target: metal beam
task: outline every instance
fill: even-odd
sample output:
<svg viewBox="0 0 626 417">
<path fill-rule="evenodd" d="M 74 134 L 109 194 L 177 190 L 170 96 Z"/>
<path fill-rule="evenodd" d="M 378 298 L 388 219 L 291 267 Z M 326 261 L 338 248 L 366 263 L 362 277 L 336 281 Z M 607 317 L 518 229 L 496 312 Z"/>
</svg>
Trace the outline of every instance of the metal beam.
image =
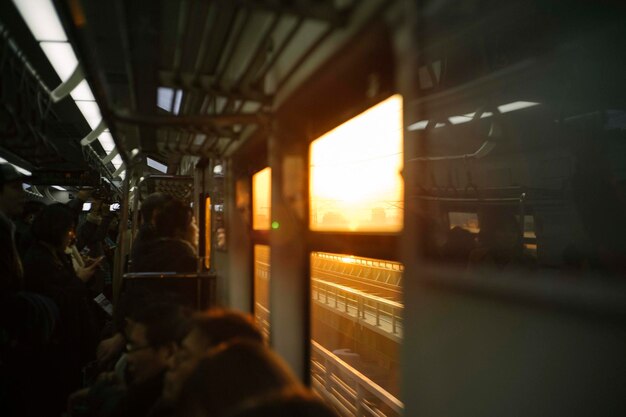
<svg viewBox="0 0 626 417">
<path fill-rule="evenodd" d="M 275 0 L 221 0 L 244 8 L 266 10 L 294 15 L 298 17 L 326 22 L 333 26 L 338 27 L 344 26 L 348 20 L 349 13 L 347 9 L 338 9 L 333 5 L 334 1 L 308 0 L 285 1 Z"/>
<path fill-rule="evenodd" d="M 179 73 L 167 71 L 159 71 L 159 77 L 160 85 L 166 87 L 188 91 L 193 91 L 206 93 L 212 95 L 234 100 L 253 101 L 265 104 L 271 104 L 273 96 L 266 94 L 261 90 L 248 89 L 244 92 L 235 90 L 227 90 L 218 85 L 214 76 L 208 75 L 198 75 L 194 73 Z"/>
<path fill-rule="evenodd" d="M 117 112 L 112 115 L 116 122 L 132 124 L 143 126 L 168 127 L 193 128 L 201 129 L 210 126 L 223 127 L 240 124 L 259 124 L 264 122 L 268 116 L 264 114 L 254 113 L 256 114 L 228 114 L 206 115 L 181 115 L 177 116 L 165 115 L 133 114 L 129 113 Z"/>
</svg>

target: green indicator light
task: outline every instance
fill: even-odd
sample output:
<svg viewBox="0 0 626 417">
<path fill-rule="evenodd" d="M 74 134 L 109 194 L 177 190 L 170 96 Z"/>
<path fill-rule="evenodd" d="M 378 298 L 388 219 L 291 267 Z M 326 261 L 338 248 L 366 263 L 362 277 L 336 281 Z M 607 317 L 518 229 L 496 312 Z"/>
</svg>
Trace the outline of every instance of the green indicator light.
<svg viewBox="0 0 626 417">
<path fill-rule="evenodd" d="M 279 229 L 280 225 L 278 221 L 273 221 L 271 224 L 272 229 Z"/>
</svg>

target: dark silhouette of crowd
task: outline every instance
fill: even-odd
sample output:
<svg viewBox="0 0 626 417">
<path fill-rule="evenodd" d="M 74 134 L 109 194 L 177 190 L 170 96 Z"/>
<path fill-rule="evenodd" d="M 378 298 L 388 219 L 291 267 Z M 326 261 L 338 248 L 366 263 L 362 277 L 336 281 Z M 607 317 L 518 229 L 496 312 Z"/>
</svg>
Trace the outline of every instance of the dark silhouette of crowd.
<svg viewBox="0 0 626 417">
<path fill-rule="evenodd" d="M 300 383 L 280 358 L 264 345 L 264 338 L 251 318 L 241 313 L 215 308 L 194 313 L 178 294 L 125 285 L 112 313 L 97 302 L 111 293 L 111 249 L 118 238 L 111 226 L 117 221 L 104 202 L 95 200 L 87 216 L 81 215 L 83 205 L 90 197 L 90 192 L 82 191 L 66 204 L 27 203 L 21 184 L 28 179 L 9 164 L 0 164 L 0 416 L 28 417 L 219 416 L 335 416 L 334 412 Z M 193 272 L 197 269 L 197 229 L 192 212 L 185 203 L 157 192 L 145 199 L 141 208 L 141 226 L 133 244 L 129 269 L 138 272 L 158 271 Z"/>
</svg>

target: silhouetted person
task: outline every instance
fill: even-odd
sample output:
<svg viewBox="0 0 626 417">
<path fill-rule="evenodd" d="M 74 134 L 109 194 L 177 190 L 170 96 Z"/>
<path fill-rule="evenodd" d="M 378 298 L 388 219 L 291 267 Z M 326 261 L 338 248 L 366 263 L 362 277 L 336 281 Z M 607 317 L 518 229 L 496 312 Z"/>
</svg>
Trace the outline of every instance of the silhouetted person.
<svg viewBox="0 0 626 417">
<path fill-rule="evenodd" d="M 132 266 L 134 272 L 194 272 L 197 268 L 196 248 L 198 236 L 194 218 L 191 210 L 186 204 L 179 200 L 171 200 L 164 204 L 155 215 L 155 230 L 156 238 L 147 242 L 136 252 Z"/>
<path fill-rule="evenodd" d="M 141 203 L 141 207 L 139 211 L 139 220 L 140 224 L 134 240 L 131 252 L 131 269 L 134 270 L 133 264 L 135 261 L 138 254 L 143 254 L 144 246 L 155 239 L 156 239 L 155 220 L 155 215 L 165 203 L 172 200 L 172 197 L 162 193 L 158 192 L 149 195 Z"/>
<path fill-rule="evenodd" d="M 31 229 L 32 224 L 37 215 L 47 206 L 43 202 L 37 201 L 26 201 L 23 208 L 22 214 L 13 220 L 16 227 L 16 236 L 15 238 L 18 251 L 21 257 L 25 256 L 28 249 L 34 240 Z"/>
<path fill-rule="evenodd" d="M 198 365 L 184 385 L 178 403 L 178 416 L 186 417 L 222 416 L 253 398 L 268 395 L 274 392 L 291 387 L 302 387 L 298 380 L 279 357 L 261 344 L 247 341 L 237 341 L 230 344 L 221 345 L 212 351 L 199 361 Z"/>
<path fill-rule="evenodd" d="M 474 235 L 469 231 L 458 226 L 456 226 L 448 231 L 446 243 L 442 246 L 441 251 L 442 260 L 445 262 L 466 266 L 468 262 L 471 251 L 476 247 Z"/>
</svg>

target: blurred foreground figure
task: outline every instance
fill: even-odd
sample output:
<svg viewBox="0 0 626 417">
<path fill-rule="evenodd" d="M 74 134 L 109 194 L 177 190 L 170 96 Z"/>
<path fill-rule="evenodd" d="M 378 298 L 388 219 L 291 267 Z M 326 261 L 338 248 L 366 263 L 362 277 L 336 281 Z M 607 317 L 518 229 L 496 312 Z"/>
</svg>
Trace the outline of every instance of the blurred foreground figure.
<svg viewBox="0 0 626 417">
<path fill-rule="evenodd" d="M 182 417 L 215 417 L 222 416 L 234 411 L 248 401 L 256 397 L 265 396 L 287 388 L 302 388 L 301 384 L 280 358 L 263 345 L 248 341 L 237 341 L 232 343 L 222 345 L 212 351 L 200 360 L 196 368 L 183 386 L 178 403 L 178 415 Z"/>
</svg>

